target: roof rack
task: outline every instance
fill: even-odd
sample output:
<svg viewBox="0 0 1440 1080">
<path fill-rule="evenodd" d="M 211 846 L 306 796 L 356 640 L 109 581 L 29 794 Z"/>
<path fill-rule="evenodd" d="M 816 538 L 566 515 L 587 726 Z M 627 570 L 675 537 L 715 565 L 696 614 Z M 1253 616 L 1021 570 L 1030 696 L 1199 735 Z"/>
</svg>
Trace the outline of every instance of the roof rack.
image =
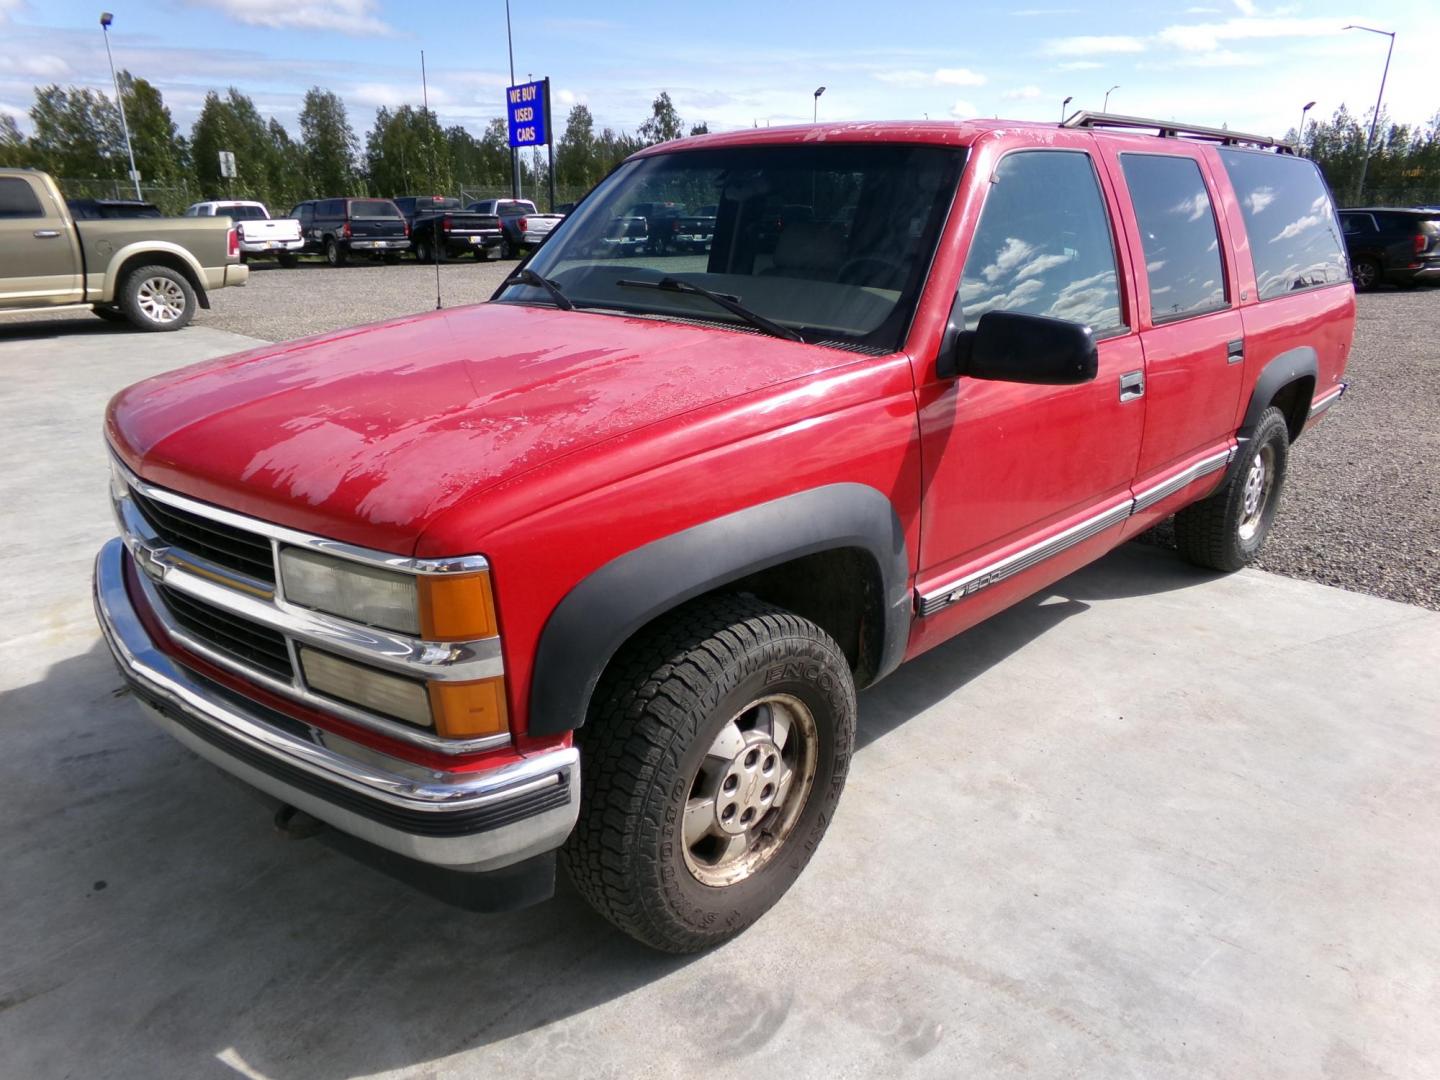
<svg viewBox="0 0 1440 1080">
<path fill-rule="evenodd" d="M 1218 141 L 1225 145 L 1245 145 L 1274 148 L 1281 153 L 1295 153 L 1295 145 L 1278 139 L 1225 129 L 1115 114 L 1081 111 L 1073 114 L 1062 122 L 1062 128 L 1089 128 L 1154 129 L 1160 137 L 1174 137 L 1183 136 Z"/>
</svg>

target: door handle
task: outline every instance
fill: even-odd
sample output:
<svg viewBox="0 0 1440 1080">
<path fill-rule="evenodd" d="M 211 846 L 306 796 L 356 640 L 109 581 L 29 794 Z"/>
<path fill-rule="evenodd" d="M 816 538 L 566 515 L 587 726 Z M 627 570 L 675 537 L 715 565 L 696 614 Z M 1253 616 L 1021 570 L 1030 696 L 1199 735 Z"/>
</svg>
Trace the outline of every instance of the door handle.
<svg viewBox="0 0 1440 1080">
<path fill-rule="evenodd" d="M 1227 364 L 1233 364 L 1242 361 L 1244 357 L 1244 343 L 1243 339 L 1239 339 L 1227 342 Z"/>
<path fill-rule="evenodd" d="M 34 237 L 40 239 L 52 239 L 60 236 L 60 231 L 52 229 L 41 229 L 33 232 Z"/>
<path fill-rule="evenodd" d="M 1144 375 L 1143 371 L 1138 370 L 1121 375 L 1119 381 L 1119 401 L 1123 403 L 1140 398 L 1144 395 L 1145 389 Z"/>
</svg>

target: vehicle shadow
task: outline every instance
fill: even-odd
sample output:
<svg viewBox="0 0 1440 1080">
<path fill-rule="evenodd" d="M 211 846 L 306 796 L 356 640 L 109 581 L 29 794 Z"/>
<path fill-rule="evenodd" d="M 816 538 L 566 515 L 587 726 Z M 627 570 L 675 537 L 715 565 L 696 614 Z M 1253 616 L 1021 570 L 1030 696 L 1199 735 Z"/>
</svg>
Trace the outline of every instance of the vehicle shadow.
<svg viewBox="0 0 1440 1080">
<path fill-rule="evenodd" d="M 531 1032 L 544 1044 L 548 1027 L 674 974 L 696 959 L 653 954 L 592 914 L 563 878 L 551 903 L 494 917 L 458 913 L 312 841 L 295 841 L 270 828 L 262 806 L 140 718 L 100 642 L 88 651 L 52 666 L 38 681 L 0 695 L 9 752 L 0 762 L 1 936 L 9 944 L 0 980 L 0 1074 L 89 1073 L 101 1059 L 108 1076 L 328 1078 L 410 1069 Z M 860 751 L 1096 601 L 1187 588 L 1210 578 L 1163 552 L 1130 545 L 913 662 L 861 698 Z"/>
<path fill-rule="evenodd" d="M 62 316 L 44 315 L 33 317 L 18 317 L 13 321 L 0 322 L 0 342 L 58 338 L 74 336 L 129 334 L 143 333 L 127 322 L 106 320 L 88 313 Z"/>
</svg>

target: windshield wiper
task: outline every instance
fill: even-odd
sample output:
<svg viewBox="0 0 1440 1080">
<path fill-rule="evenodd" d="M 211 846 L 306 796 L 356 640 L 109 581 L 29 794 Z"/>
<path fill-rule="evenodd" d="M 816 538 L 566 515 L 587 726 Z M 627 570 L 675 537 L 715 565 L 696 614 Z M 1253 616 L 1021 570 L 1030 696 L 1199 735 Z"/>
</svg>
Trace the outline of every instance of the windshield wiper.
<svg viewBox="0 0 1440 1080">
<path fill-rule="evenodd" d="M 519 283 L 544 289 L 550 296 L 558 308 L 565 311 L 574 310 L 574 304 L 565 296 L 557 283 L 528 268 L 521 268 L 512 273 L 506 280 L 505 284 Z"/>
<path fill-rule="evenodd" d="M 804 339 L 798 332 L 783 326 L 744 306 L 737 297 L 712 291 L 689 282 L 667 276 L 654 281 L 622 279 L 615 283 L 619 286 L 644 288 L 704 297 L 740 318 L 750 325 L 776 337 L 803 343 Z"/>
</svg>

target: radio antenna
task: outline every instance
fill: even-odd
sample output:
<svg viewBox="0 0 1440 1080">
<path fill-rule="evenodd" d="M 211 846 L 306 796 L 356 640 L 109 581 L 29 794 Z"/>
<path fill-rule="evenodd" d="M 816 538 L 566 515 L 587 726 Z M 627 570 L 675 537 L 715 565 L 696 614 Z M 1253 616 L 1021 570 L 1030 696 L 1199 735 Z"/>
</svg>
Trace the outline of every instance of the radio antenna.
<svg viewBox="0 0 1440 1080">
<path fill-rule="evenodd" d="M 443 218 L 437 215 L 432 217 L 431 222 L 433 235 L 431 245 L 435 276 L 436 310 L 442 310 L 440 263 L 440 248 L 444 242 L 441 226 Z M 434 132 L 432 128 L 428 104 L 428 81 L 426 73 L 425 56 L 423 48 L 420 53 L 422 75 L 422 100 L 430 150 L 431 170 L 432 178 L 436 175 Z"/>
</svg>

